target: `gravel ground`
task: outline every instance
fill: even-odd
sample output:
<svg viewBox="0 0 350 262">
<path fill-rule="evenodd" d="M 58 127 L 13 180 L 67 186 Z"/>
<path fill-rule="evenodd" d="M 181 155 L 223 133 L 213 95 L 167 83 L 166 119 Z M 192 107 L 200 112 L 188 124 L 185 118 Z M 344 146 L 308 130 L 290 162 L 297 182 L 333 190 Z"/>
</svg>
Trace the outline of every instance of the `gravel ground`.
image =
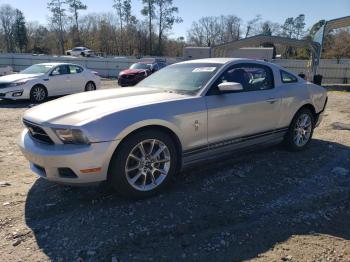
<svg viewBox="0 0 350 262">
<path fill-rule="evenodd" d="M 180 175 L 168 192 L 153 198 L 136 202 L 120 198 L 104 185 L 94 187 L 76 188 L 60 186 L 38 178 L 30 171 L 27 163 L 17 147 L 16 143 L 22 128 L 21 117 L 29 103 L 0 101 L 0 165 L 0 255 L 2 261 L 186 261 L 350 261 L 350 172 L 350 93 L 329 92 L 329 103 L 323 123 L 315 132 L 314 139 L 307 151 L 296 153 L 287 152 L 281 147 L 274 147 L 193 168 Z M 113 87 L 115 82 L 104 82 L 104 87 Z"/>
</svg>

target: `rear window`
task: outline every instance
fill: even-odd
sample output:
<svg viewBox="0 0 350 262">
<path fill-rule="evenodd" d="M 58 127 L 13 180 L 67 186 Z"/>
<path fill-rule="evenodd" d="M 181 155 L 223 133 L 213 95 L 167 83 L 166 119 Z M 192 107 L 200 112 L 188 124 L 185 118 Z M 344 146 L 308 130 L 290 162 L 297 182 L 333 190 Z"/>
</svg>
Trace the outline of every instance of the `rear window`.
<svg viewBox="0 0 350 262">
<path fill-rule="evenodd" d="M 280 71 L 281 75 L 281 79 L 282 83 L 294 83 L 298 82 L 298 81 L 297 77 L 285 71 L 282 70 Z"/>
</svg>

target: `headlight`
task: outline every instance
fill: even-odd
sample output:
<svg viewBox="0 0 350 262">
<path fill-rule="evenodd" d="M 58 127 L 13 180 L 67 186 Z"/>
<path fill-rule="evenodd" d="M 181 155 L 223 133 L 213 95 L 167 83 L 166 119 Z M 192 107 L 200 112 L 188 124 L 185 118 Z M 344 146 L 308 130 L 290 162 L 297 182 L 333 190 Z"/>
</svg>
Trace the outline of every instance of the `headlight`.
<svg viewBox="0 0 350 262">
<path fill-rule="evenodd" d="M 90 144 L 90 143 L 88 139 L 81 130 L 77 129 L 54 129 L 55 132 L 59 139 L 65 144 L 81 144 L 79 145 L 86 144 Z"/>
<path fill-rule="evenodd" d="M 30 80 L 19 80 L 21 81 L 17 81 L 12 83 L 11 82 L 9 86 L 12 87 L 20 86 L 25 84 Z"/>
</svg>

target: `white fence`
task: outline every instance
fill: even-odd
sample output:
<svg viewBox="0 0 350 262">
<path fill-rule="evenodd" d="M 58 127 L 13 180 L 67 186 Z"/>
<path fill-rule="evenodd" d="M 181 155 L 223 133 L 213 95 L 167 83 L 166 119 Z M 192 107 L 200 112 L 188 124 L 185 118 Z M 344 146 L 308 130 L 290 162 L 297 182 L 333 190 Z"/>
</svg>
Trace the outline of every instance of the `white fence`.
<svg viewBox="0 0 350 262">
<path fill-rule="evenodd" d="M 132 64 L 141 60 L 134 58 L 114 58 L 86 57 L 58 56 L 39 55 L 23 54 L 0 54 L 0 67 L 10 66 L 16 71 L 20 71 L 34 64 L 52 62 L 65 62 L 78 64 L 84 66 L 89 69 L 93 70 L 99 73 L 100 76 L 107 77 L 117 77 L 120 71 L 126 69 Z M 169 63 L 174 63 L 176 59 L 168 58 L 167 61 Z"/>
<path fill-rule="evenodd" d="M 91 58 L 62 56 L 38 56 L 27 54 L 0 54 L 0 67 L 4 67 L 9 66 L 13 67 L 14 71 L 19 71 L 24 69 L 33 64 L 49 62 L 67 62 L 79 64 L 97 72 L 104 77 L 117 77 L 120 71 L 126 69 L 132 64 L 140 60 L 133 58 Z M 321 60 L 318 70 L 319 74 L 323 75 L 323 83 L 336 84 L 350 84 L 350 59 L 342 59 L 338 65 L 337 60 Z M 276 59 L 273 62 L 289 69 L 298 74 L 302 72 L 306 74 L 308 61 L 304 60 Z M 167 63 L 173 63 L 179 60 L 178 59 L 172 58 L 167 58 Z"/>
</svg>

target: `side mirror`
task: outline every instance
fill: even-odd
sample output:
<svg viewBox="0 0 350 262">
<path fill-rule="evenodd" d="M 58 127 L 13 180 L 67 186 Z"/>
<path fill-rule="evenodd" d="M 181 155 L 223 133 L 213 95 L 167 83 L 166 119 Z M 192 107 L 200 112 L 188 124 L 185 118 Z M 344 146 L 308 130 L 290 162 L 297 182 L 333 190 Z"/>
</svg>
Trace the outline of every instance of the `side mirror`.
<svg viewBox="0 0 350 262">
<path fill-rule="evenodd" d="M 240 83 L 234 82 L 224 82 L 218 85 L 219 90 L 223 92 L 234 91 L 243 91 L 243 87 Z"/>
</svg>

